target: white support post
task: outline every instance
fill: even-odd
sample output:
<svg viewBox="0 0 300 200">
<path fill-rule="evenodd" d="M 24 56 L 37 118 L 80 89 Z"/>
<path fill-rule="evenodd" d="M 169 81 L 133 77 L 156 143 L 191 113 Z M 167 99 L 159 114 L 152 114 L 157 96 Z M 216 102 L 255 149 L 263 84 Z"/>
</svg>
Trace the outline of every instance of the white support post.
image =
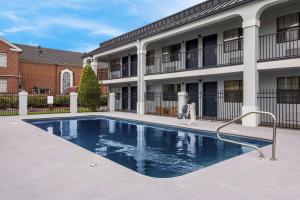
<svg viewBox="0 0 300 200">
<path fill-rule="evenodd" d="M 114 112 L 115 110 L 115 104 L 116 94 L 114 93 L 110 93 L 109 96 L 109 110 L 110 112 Z"/>
<path fill-rule="evenodd" d="M 244 93 L 243 96 L 244 102 L 242 110 L 242 113 L 245 114 L 252 111 L 257 111 L 259 110 L 257 98 L 257 94 L 259 87 L 259 75 L 257 69 L 257 62 L 259 50 L 259 30 L 260 24 L 259 20 L 255 19 L 243 22 L 244 36 L 244 62 L 243 83 L 244 87 L 243 89 Z M 246 117 L 242 120 L 242 125 L 254 127 L 258 126 L 259 120 L 259 116 L 255 115 L 251 115 Z"/>
<path fill-rule="evenodd" d="M 94 58 L 92 64 L 91 62 L 91 66 L 97 77 L 97 60 L 98 59 Z"/>
<path fill-rule="evenodd" d="M 76 92 L 72 92 L 71 94 L 70 92 L 70 113 L 75 114 L 78 112 L 78 103 L 77 105 L 78 99 L 78 94 Z"/>
<path fill-rule="evenodd" d="M 146 68 L 146 57 L 147 51 L 142 46 L 139 41 L 138 50 L 138 96 L 137 109 L 137 113 L 140 115 L 144 115 L 145 113 L 145 99 L 146 83 L 144 79 L 145 72 Z"/>
<path fill-rule="evenodd" d="M 196 119 L 196 103 L 192 103 L 190 106 L 190 120 L 189 125 L 191 126 L 195 125 Z"/>
<path fill-rule="evenodd" d="M 178 113 L 181 114 L 182 114 L 182 109 L 185 104 L 186 106 L 187 100 L 186 98 L 187 94 L 186 92 L 185 92 L 179 92 L 178 95 Z"/>
<path fill-rule="evenodd" d="M 22 116 L 26 116 L 28 113 L 27 105 L 28 97 L 28 93 L 24 91 L 20 92 L 19 93 L 19 115 Z"/>
</svg>

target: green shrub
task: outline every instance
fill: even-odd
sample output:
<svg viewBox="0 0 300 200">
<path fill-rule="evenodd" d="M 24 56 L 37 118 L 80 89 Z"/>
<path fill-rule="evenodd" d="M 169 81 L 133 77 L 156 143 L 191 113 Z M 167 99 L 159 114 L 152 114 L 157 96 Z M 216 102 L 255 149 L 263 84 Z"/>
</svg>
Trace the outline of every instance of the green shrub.
<svg viewBox="0 0 300 200">
<path fill-rule="evenodd" d="M 70 104 L 70 97 L 68 96 L 57 96 L 55 97 L 54 98 L 54 102 L 53 106 L 58 107 L 68 107 Z"/>
<path fill-rule="evenodd" d="M 19 104 L 19 97 L 18 96 L 14 96 L 12 97 L 8 97 L 10 98 L 9 103 L 9 107 L 12 108 L 18 108 Z"/>
<path fill-rule="evenodd" d="M 6 97 L 1 97 L 0 102 L 0 109 L 5 109 L 9 107 L 9 99 Z"/>
<path fill-rule="evenodd" d="M 13 108 L 18 108 L 18 96 L 1 96 L 0 99 L 0 109 Z"/>
<path fill-rule="evenodd" d="M 100 96 L 100 86 L 98 81 L 96 75 L 90 65 L 86 65 L 83 70 L 78 91 L 78 99 L 80 106 L 82 106 L 88 108 L 92 111 L 96 111 L 98 107 L 99 107 L 101 103 Z"/>
<path fill-rule="evenodd" d="M 41 108 L 49 106 L 47 104 L 47 96 L 42 96 L 36 95 L 38 96 L 28 96 L 28 106 L 30 107 Z"/>
</svg>

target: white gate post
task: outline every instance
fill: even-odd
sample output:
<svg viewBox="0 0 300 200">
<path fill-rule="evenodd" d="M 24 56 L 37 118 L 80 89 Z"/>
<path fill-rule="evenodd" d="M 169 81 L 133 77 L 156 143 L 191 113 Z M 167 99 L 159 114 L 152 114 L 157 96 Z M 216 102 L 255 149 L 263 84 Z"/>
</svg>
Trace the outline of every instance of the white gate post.
<svg viewBox="0 0 300 200">
<path fill-rule="evenodd" d="M 28 97 L 28 93 L 24 91 L 20 92 L 19 93 L 19 115 L 22 116 L 26 116 L 28 113 L 27 105 Z"/>
<path fill-rule="evenodd" d="M 187 93 L 185 92 L 179 92 L 178 95 L 178 114 L 182 114 L 182 109 L 185 104 L 186 106 L 186 101 L 187 103 L 186 99 Z"/>
<path fill-rule="evenodd" d="M 114 112 L 115 110 L 115 104 L 116 94 L 114 93 L 110 93 L 109 96 L 109 110 L 110 112 Z"/>
<path fill-rule="evenodd" d="M 75 114 L 78 112 L 78 102 L 77 104 L 78 100 L 78 94 L 75 92 L 71 92 L 70 95 L 70 113 Z"/>
</svg>

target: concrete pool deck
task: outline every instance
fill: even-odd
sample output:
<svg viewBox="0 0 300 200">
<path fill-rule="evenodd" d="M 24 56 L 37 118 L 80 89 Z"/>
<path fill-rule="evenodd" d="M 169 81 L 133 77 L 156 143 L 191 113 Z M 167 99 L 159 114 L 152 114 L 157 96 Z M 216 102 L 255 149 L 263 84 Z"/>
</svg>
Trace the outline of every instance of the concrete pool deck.
<svg viewBox="0 0 300 200">
<path fill-rule="evenodd" d="M 300 200 L 300 131 L 284 129 L 278 129 L 277 156 L 278 160 L 273 162 L 268 159 L 259 160 L 257 152 L 252 152 L 220 163 L 180 177 L 168 179 L 159 179 L 143 176 L 69 142 L 52 134 L 45 134 L 43 130 L 22 121 L 24 119 L 75 116 L 70 114 L 61 114 L 57 115 L 42 115 L 22 117 L 0 117 L 0 200 L 33 200 L 37 199 L 46 200 L 50 199 L 61 200 L 91 200 L 95 199 L 112 200 L 155 200 L 180 200 L 184 199 L 189 200 L 194 199 L 213 200 L 218 199 L 227 200 Z M 186 122 L 172 118 L 146 115 L 142 116 L 130 113 L 98 113 L 102 115 L 125 118 L 150 122 L 187 127 Z M 255 137 L 272 138 L 272 129 L 263 127 L 255 128 L 245 127 L 238 125 L 232 125 L 222 131 L 227 133 L 240 134 Z M 222 122 L 197 121 L 195 128 L 197 129 L 214 131 Z M 271 157 L 271 145 L 263 149 L 266 157 Z M 98 115 L 94 113 L 77 114 L 76 116 Z"/>
</svg>

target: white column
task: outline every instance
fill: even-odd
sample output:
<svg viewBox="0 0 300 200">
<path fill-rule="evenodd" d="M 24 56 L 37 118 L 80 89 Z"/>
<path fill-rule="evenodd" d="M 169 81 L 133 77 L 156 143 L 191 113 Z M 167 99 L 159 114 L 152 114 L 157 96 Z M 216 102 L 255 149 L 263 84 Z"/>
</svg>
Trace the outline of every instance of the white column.
<svg viewBox="0 0 300 200">
<path fill-rule="evenodd" d="M 71 92 L 70 95 L 70 113 L 75 114 L 78 112 L 78 103 L 77 105 L 78 98 L 78 94 L 75 92 Z"/>
<path fill-rule="evenodd" d="M 147 51 L 142 48 L 138 48 L 138 98 L 137 109 L 137 113 L 140 115 L 144 115 L 145 111 L 145 99 L 146 83 L 144 79 L 145 72 L 146 68 L 146 57 Z"/>
<path fill-rule="evenodd" d="M 180 63 L 181 61 L 181 67 L 180 65 L 181 69 L 186 69 L 186 54 L 183 52 L 186 52 L 186 42 L 184 41 L 182 42 L 181 43 L 181 52 L 180 53 L 181 59 Z"/>
<path fill-rule="evenodd" d="M 114 112 L 115 110 L 115 102 L 116 94 L 114 93 L 110 93 L 109 96 L 109 110 L 110 112 Z"/>
<path fill-rule="evenodd" d="M 26 116 L 28 113 L 27 105 L 28 97 L 28 93 L 24 91 L 20 92 L 19 93 L 19 115 L 22 116 Z"/>
<path fill-rule="evenodd" d="M 186 100 L 187 93 L 185 92 L 179 92 L 178 95 L 178 113 L 181 114 L 182 114 L 182 109 L 185 104 L 186 106 L 187 101 Z"/>
<path fill-rule="evenodd" d="M 91 66 L 97 77 L 97 60 L 95 57 L 91 63 Z"/>
<path fill-rule="evenodd" d="M 257 99 L 257 94 L 259 87 L 259 75 L 257 69 L 257 62 L 259 51 L 259 33 L 260 21 L 255 19 L 243 22 L 244 36 L 244 61 L 243 84 L 243 92 L 244 90 L 243 99 L 244 99 L 242 111 L 244 115 L 245 114 L 252 111 L 258 111 L 259 109 Z M 255 115 L 250 115 L 252 116 L 247 117 L 242 120 L 242 124 L 246 126 L 250 126 L 254 127 L 258 126 L 259 120 L 259 116 Z"/>
</svg>

